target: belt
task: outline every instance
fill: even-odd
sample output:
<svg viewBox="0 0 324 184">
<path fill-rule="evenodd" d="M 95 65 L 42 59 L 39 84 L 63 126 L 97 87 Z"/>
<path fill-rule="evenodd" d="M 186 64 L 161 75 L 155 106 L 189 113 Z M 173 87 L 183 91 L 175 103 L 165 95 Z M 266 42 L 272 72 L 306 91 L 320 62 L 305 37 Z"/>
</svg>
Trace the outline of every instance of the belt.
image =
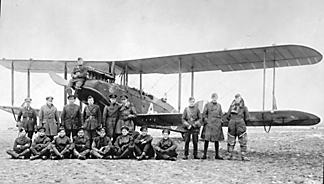
<svg viewBox="0 0 324 184">
<path fill-rule="evenodd" d="M 29 120 L 33 120 L 33 118 L 31 117 L 23 117 L 23 120 L 27 120 L 25 119 Z"/>
<path fill-rule="evenodd" d="M 91 119 L 96 119 L 96 116 L 92 116 L 92 115 L 87 118 Z"/>
</svg>

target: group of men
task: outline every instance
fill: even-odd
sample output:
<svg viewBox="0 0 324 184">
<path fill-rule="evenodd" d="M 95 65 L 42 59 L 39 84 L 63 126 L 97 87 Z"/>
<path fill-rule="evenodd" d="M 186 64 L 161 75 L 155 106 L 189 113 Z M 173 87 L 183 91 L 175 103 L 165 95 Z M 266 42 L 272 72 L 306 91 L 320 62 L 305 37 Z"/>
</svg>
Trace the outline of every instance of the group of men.
<svg viewBox="0 0 324 184">
<path fill-rule="evenodd" d="M 140 160 L 151 158 L 156 155 L 156 159 L 176 160 L 177 155 L 176 150 L 177 146 L 174 141 L 169 138 L 170 130 L 163 130 L 163 138 L 154 148 L 151 143 L 153 139 L 147 132 L 147 127 L 141 127 L 140 134 L 134 131 L 134 124 L 133 120 L 136 116 L 136 110 L 133 104 L 128 101 L 128 95 L 121 95 L 121 104 L 116 102 L 117 95 L 113 94 L 109 96 L 111 104 L 105 107 L 102 115 L 100 107 L 94 103 L 94 97 L 88 96 L 88 104 L 84 109 L 83 115 L 80 107 L 74 103 L 76 98 L 73 94 L 68 96 L 69 103 L 64 106 L 60 119 L 57 109 L 52 103 L 54 97 L 47 97 L 45 105 L 40 108 L 39 115 L 39 124 L 37 127 L 37 120 L 36 111 L 30 107 L 31 99 L 26 97 L 25 102 L 25 107 L 21 108 L 18 115 L 17 126 L 19 129 L 19 136 L 15 139 L 13 149 L 6 152 L 14 158 L 29 158 L 32 160 L 39 158 L 45 159 L 49 158 L 54 159 L 73 158 L 85 159 L 90 157 L 95 158 L 136 158 Z M 38 131 L 37 137 L 32 142 L 33 132 Z"/>
<path fill-rule="evenodd" d="M 223 160 L 219 153 L 219 142 L 224 140 L 222 125 L 223 121 L 222 119 L 223 113 L 221 106 L 217 101 L 219 96 L 214 92 L 211 96 L 211 102 L 207 103 L 204 107 L 202 114 L 199 109 L 195 104 L 195 99 L 192 97 L 189 98 L 189 106 L 185 108 L 183 113 L 182 118 L 183 125 L 186 131 L 185 134 L 185 148 L 184 155 L 183 159 L 188 159 L 189 151 L 189 144 L 192 136 L 193 148 L 193 153 L 194 159 L 202 159 L 207 159 L 207 154 L 209 142 L 214 142 L 215 150 L 215 159 L 219 160 Z M 228 160 L 233 160 L 233 153 L 237 136 L 240 145 L 241 151 L 241 160 L 245 161 L 249 161 L 249 158 L 246 157 L 247 143 L 246 121 L 249 121 L 250 116 L 247 108 L 245 105 L 241 95 L 237 94 L 235 98 L 231 104 L 225 119 L 229 120 L 228 127 L 227 149 L 229 153 Z M 202 140 L 204 140 L 204 150 L 203 157 L 201 158 L 198 155 L 198 138 L 200 131 L 201 126 L 203 126 L 201 137 Z"/>
</svg>

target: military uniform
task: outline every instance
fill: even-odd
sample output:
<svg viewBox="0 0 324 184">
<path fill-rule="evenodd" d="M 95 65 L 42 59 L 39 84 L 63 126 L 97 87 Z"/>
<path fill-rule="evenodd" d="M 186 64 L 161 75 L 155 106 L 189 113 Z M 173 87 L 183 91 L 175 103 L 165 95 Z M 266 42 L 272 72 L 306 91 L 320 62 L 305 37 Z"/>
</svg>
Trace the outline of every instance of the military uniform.
<svg viewBox="0 0 324 184">
<path fill-rule="evenodd" d="M 30 154 L 30 149 L 29 149 L 31 145 L 31 139 L 25 136 L 20 136 L 15 139 L 13 147 L 13 150 L 8 150 L 5 152 L 11 156 L 16 159 L 19 158 L 23 157 L 24 158 L 29 158 Z"/>
<path fill-rule="evenodd" d="M 118 110 L 120 106 L 116 103 L 112 103 L 108 106 L 105 106 L 103 113 L 103 124 L 106 129 L 106 133 L 108 137 L 113 138 L 114 131 L 118 115 Z"/>
<path fill-rule="evenodd" d="M 72 144 L 70 137 L 69 139 L 66 135 L 62 137 L 58 136 L 55 137 L 51 144 L 51 151 L 50 149 L 52 159 L 59 158 L 69 158 L 71 153 L 70 151 L 71 142 Z"/>
<path fill-rule="evenodd" d="M 63 107 L 63 110 L 61 116 L 61 121 L 62 125 L 65 129 L 67 137 L 71 138 L 70 137 L 72 132 L 72 137 L 76 136 L 79 127 L 80 128 L 82 125 L 82 117 L 81 110 L 80 106 L 79 106 L 75 104 L 68 104 Z"/>
<path fill-rule="evenodd" d="M 100 107 L 98 105 L 92 104 L 94 105 L 89 105 L 85 107 L 83 115 L 84 119 L 84 123 L 83 126 L 85 129 L 86 136 L 88 136 L 90 140 L 91 143 L 96 136 L 96 129 L 101 126 L 102 126 L 101 118 L 102 118 Z"/>
<path fill-rule="evenodd" d="M 215 158 L 218 159 L 222 159 L 219 155 L 219 141 L 225 140 L 224 139 L 224 138 L 222 126 L 222 121 L 221 119 L 223 114 L 221 106 L 219 103 L 210 102 L 205 105 L 202 115 L 204 121 L 203 122 L 204 125 L 201 137 L 205 142 L 204 147 L 204 154 L 203 158 L 206 159 L 207 157 L 207 153 L 209 141 L 214 142 L 215 142 L 215 151 L 216 155 Z"/>
<path fill-rule="evenodd" d="M 134 140 L 132 136 L 128 135 L 122 135 L 118 136 L 114 144 L 115 147 L 117 152 L 116 154 L 117 158 L 133 158 L 134 156 Z"/>
<path fill-rule="evenodd" d="M 244 103 L 243 99 L 239 104 L 236 104 L 234 100 L 229 109 L 227 119 L 229 119 L 228 130 L 228 137 L 227 141 L 228 145 L 228 150 L 230 154 L 230 159 L 232 158 L 232 154 L 235 146 L 236 138 L 237 137 L 238 137 L 238 141 L 240 144 L 242 160 L 244 160 L 244 158 L 247 148 L 247 137 L 246 126 L 245 122 L 249 120 L 250 116 L 249 112 L 247 108 L 244 104 Z"/>
<path fill-rule="evenodd" d="M 43 136 L 37 136 L 32 143 L 31 147 L 30 148 L 31 153 L 36 157 L 34 157 L 30 159 L 35 159 L 43 156 L 48 157 L 49 157 L 50 149 L 49 144 L 50 146 L 51 140 L 51 139 L 45 135 Z"/>
<path fill-rule="evenodd" d="M 187 157 L 189 153 L 189 145 L 191 136 L 192 134 L 193 143 L 194 151 L 193 149 L 193 154 L 195 158 L 197 157 L 198 147 L 198 135 L 200 130 L 201 122 L 200 122 L 202 118 L 200 111 L 197 106 L 190 106 L 186 108 L 185 108 L 183 113 L 182 115 L 182 119 L 183 125 L 186 130 L 185 135 L 185 154 L 184 152 L 185 157 Z M 188 128 L 191 126 L 191 127 L 189 130 Z"/>
<path fill-rule="evenodd" d="M 92 145 L 91 155 L 95 157 L 96 158 L 109 158 L 107 157 L 112 156 L 115 154 L 115 150 L 113 145 L 111 139 L 105 135 L 104 137 L 99 136 L 95 138 L 94 139 Z"/>
<path fill-rule="evenodd" d="M 73 149 L 73 154 L 76 158 L 80 158 L 84 159 L 89 155 L 90 151 L 90 139 L 86 136 L 81 137 L 77 136 L 73 137 L 73 145 L 72 143 L 71 149 Z"/>
<path fill-rule="evenodd" d="M 54 105 L 48 106 L 49 105 L 46 105 L 42 106 L 39 112 L 39 117 L 40 125 L 46 128 L 46 130 L 45 134 L 52 139 L 53 137 L 53 136 L 57 135 L 58 127 L 60 127 L 60 123 L 59 116 L 57 109 Z"/>
<path fill-rule="evenodd" d="M 170 138 L 165 139 L 163 138 L 156 144 L 155 149 L 156 155 L 156 159 L 163 159 L 170 160 L 168 159 L 173 158 L 175 159 L 177 156 L 178 155 L 176 151 L 177 146 L 175 142 Z"/>
<path fill-rule="evenodd" d="M 69 80 L 67 87 L 67 93 L 70 95 L 72 95 L 72 91 L 71 89 L 75 83 L 75 87 L 78 89 L 81 88 L 83 84 L 87 77 L 88 67 L 81 65 L 77 65 L 77 66 L 73 68 L 73 70 L 71 74 L 72 79 Z M 73 75 L 77 75 L 76 77 Z"/>
<path fill-rule="evenodd" d="M 128 102 L 127 104 L 122 106 L 119 110 L 119 117 L 118 121 L 116 125 L 116 133 L 117 135 L 121 135 L 121 127 L 126 126 L 129 128 L 129 132 L 131 135 L 134 131 L 135 126 L 133 120 L 137 116 L 135 107 L 134 106 L 134 105 Z"/>
<path fill-rule="evenodd" d="M 25 129 L 27 133 L 29 138 L 32 139 L 33 133 L 35 130 L 36 132 L 37 121 L 37 117 L 36 112 L 33 108 L 29 107 L 25 107 L 21 108 L 18 114 L 17 122 L 18 124 L 18 128 L 22 127 L 23 128 Z M 22 121 L 21 119 L 22 116 Z"/>
<path fill-rule="evenodd" d="M 150 158 L 154 157 L 154 150 L 151 144 L 153 139 L 153 137 L 147 134 L 148 135 L 140 135 L 134 140 L 135 146 L 134 145 L 135 153 L 138 157 L 144 153 L 145 153 L 145 157 L 146 155 L 149 159 Z M 142 142 L 145 141 L 145 143 Z"/>
</svg>

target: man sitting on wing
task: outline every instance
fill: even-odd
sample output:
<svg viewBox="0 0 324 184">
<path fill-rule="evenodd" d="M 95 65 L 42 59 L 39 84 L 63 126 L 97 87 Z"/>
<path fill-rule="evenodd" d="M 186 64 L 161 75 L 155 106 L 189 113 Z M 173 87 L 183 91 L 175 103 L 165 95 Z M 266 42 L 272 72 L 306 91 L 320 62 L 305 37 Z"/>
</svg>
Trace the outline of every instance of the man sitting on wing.
<svg viewBox="0 0 324 184">
<path fill-rule="evenodd" d="M 77 66 L 73 68 L 73 70 L 71 74 L 72 79 L 69 80 L 66 91 L 67 91 L 68 95 L 72 95 L 72 88 L 74 85 L 75 89 L 75 94 L 73 95 L 77 96 L 78 89 L 79 90 L 80 90 L 85 81 L 87 77 L 88 67 L 84 66 L 83 63 L 83 58 L 79 57 L 77 62 L 78 64 Z"/>
</svg>

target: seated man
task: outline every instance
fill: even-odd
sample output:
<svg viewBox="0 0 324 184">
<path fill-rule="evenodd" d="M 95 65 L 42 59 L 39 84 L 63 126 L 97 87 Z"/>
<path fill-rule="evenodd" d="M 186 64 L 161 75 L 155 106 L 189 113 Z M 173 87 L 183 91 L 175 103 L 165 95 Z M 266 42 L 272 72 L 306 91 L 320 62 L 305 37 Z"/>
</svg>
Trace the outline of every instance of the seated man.
<svg viewBox="0 0 324 184">
<path fill-rule="evenodd" d="M 11 156 L 15 159 L 24 159 L 29 158 L 30 154 L 30 149 L 29 149 L 31 145 L 31 140 L 27 137 L 26 136 L 26 132 L 24 128 L 20 128 L 19 131 L 18 137 L 15 139 L 13 147 L 13 150 L 8 150 L 5 152 Z"/>
<path fill-rule="evenodd" d="M 38 130 L 38 135 L 34 140 L 32 143 L 30 150 L 32 155 L 30 159 L 33 160 L 40 158 L 41 158 L 44 160 L 48 158 L 49 156 L 49 147 L 51 140 L 50 138 L 45 135 L 46 128 L 44 127 L 39 127 Z"/>
<path fill-rule="evenodd" d="M 85 134 L 84 129 L 83 127 L 82 127 L 78 129 L 77 136 L 74 136 L 73 139 L 73 143 L 71 147 L 71 150 L 73 150 L 73 156 L 74 156 L 79 159 L 84 160 L 89 156 L 90 150 L 90 139 L 83 134 Z"/>
<path fill-rule="evenodd" d="M 159 141 L 155 147 L 155 151 L 157 156 L 156 157 L 157 160 L 162 159 L 174 161 L 176 161 L 176 158 L 178 154 L 176 152 L 177 145 L 175 143 L 171 138 L 169 138 L 170 131 L 167 129 L 162 130 L 163 138 Z"/>
<path fill-rule="evenodd" d="M 98 128 L 97 133 L 100 135 L 96 137 L 95 137 L 92 143 L 92 149 L 90 153 L 95 158 L 104 159 L 113 158 L 113 156 L 115 152 L 115 150 L 112 144 L 111 140 L 107 135 L 106 137 L 106 132 L 105 128 Z"/>
<path fill-rule="evenodd" d="M 72 79 L 70 79 L 67 86 L 66 91 L 69 94 L 67 95 L 72 95 L 72 87 L 75 86 L 75 94 L 73 95 L 77 96 L 77 93 L 80 88 L 81 90 L 81 88 L 85 81 L 87 77 L 88 67 L 84 66 L 83 63 L 83 59 L 80 57 L 77 62 L 78 64 L 77 66 L 73 68 L 73 70 L 71 74 Z"/>
<path fill-rule="evenodd" d="M 134 144 L 133 137 L 129 135 L 129 128 L 126 126 L 122 126 L 121 129 L 122 135 L 118 136 L 114 144 L 116 149 L 117 149 L 116 157 L 115 158 L 119 159 L 134 158 Z"/>
<path fill-rule="evenodd" d="M 54 137 L 54 139 L 52 142 L 50 148 L 51 146 L 50 154 L 51 152 L 51 158 L 52 160 L 59 159 L 70 158 L 70 150 L 71 142 L 70 138 L 67 137 L 65 133 L 65 129 L 62 127 L 60 128 L 59 129 L 58 136 Z"/>
<path fill-rule="evenodd" d="M 153 139 L 153 137 L 148 134 L 147 135 L 148 130 L 147 127 L 142 127 L 140 128 L 141 134 L 135 139 L 134 144 L 135 142 L 134 150 L 135 148 L 135 153 L 137 157 L 138 160 L 146 159 L 154 157 L 154 150 L 151 144 Z"/>
</svg>

